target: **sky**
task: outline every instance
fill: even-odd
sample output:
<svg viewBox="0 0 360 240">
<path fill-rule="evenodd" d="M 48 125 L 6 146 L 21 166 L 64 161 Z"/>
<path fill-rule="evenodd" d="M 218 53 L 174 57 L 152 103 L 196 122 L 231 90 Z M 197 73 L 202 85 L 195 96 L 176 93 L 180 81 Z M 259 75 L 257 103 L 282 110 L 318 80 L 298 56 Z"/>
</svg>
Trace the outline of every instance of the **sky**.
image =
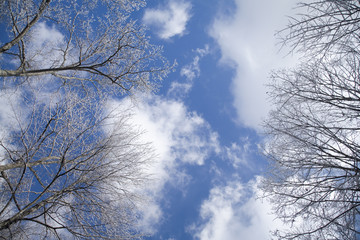
<svg viewBox="0 0 360 240">
<path fill-rule="evenodd" d="M 154 0 L 148 2 L 146 7 L 135 13 L 138 22 L 147 26 L 147 32 L 153 44 L 162 45 L 164 50 L 163 55 L 171 61 L 178 62 L 175 71 L 169 74 L 155 94 L 139 94 L 136 102 L 129 98 L 114 100 L 114 105 L 133 106 L 133 123 L 144 130 L 143 138 L 153 144 L 157 157 L 147 170 L 154 178 L 144 187 L 148 198 L 148 205 L 138 206 L 142 216 L 140 220 L 140 228 L 149 234 L 148 240 L 185 240 L 189 239 L 204 240 L 259 240 L 270 239 L 269 231 L 284 227 L 271 212 L 271 205 L 264 199 L 258 198 L 262 194 L 259 186 L 267 168 L 267 162 L 260 151 L 264 140 L 262 133 L 262 122 L 271 108 L 266 93 L 266 85 L 269 80 L 269 75 L 272 70 L 293 66 L 296 60 L 278 45 L 273 33 L 286 27 L 287 15 L 292 15 L 296 0 Z M 44 42 L 50 43 L 49 50 L 63 41 L 61 33 L 57 29 L 40 22 L 35 28 L 38 33 L 33 41 L 39 44 L 33 47 L 35 52 L 42 51 L 46 54 L 47 48 Z M 6 102 L 17 102 L 10 99 L 0 99 L 2 110 L 2 125 L 10 124 L 6 117 L 13 107 Z M 37 59 L 39 64 L 43 64 L 45 59 Z M 53 53 L 44 55 L 56 57 Z"/>
<path fill-rule="evenodd" d="M 141 100 L 136 105 L 134 122 L 145 129 L 145 138 L 153 142 L 159 157 L 150 172 L 157 178 L 146 187 L 153 201 L 143 210 L 144 216 L 141 222 L 143 229 L 151 235 L 147 239 L 177 240 L 182 239 L 217 240 L 230 239 L 258 240 L 270 238 L 269 232 L 284 227 L 271 212 L 271 206 L 265 199 L 258 199 L 262 192 L 258 187 L 266 171 L 267 163 L 261 153 L 261 145 L 265 142 L 262 133 L 262 122 L 271 108 L 266 93 L 266 85 L 269 80 L 269 74 L 273 70 L 292 66 L 296 61 L 285 49 L 281 49 L 273 33 L 286 27 L 287 16 L 294 13 L 295 0 L 159 0 L 149 2 L 146 7 L 138 13 L 142 23 L 146 25 L 152 42 L 164 46 L 164 55 L 170 60 L 176 59 L 178 64 L 176 70 L 165 79 L 160 89 L 155 95 L 141 96 Z M 128 99 L 124 99 L 125 104 L 131 104 Z"/>
</svg>

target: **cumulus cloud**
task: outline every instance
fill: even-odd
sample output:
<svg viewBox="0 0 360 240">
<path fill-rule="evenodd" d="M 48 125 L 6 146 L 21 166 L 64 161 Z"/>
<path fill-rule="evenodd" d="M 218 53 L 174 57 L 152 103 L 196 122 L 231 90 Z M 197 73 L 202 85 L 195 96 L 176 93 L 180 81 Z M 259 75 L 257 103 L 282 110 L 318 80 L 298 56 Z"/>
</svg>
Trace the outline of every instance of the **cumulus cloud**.
<svg viewBox="0 0 360 240">
<path fill-rule="evenodd" d="M 271 207 L 269 203 L 258 199 L 257 196 L 260 192 L 258 185 L 260 181 L 260 176 L 254 180 L 246 184 L 241 183 L 238 179 L 228 182 L 223 186 L 216 186 L 211 189 L 209 196 L 202 204 L 200 210 L 200 222 L 189 227 L 189 230 L 193 235 L 195 239 L 204 240 L 242 239 L 251 240 L 270 239 L 269 231 L 278 228 L 281 224 L 273 215 L 269 214 L 271 211 Z"/>
<path fill-rule="evenodd" d="M 285 53 L 279 55 L 279 49 L 276 45 L 276 40 L 274 36 L 275 31 L 284 28 L 287 22 L 286 15 L 291 14 L 291 8 L 294 7 L 294 1 L 264 0 L 255 0 L 251 1 L 241 0 L 235 0 L 237 8 L 235 10 L 233 15 L 220 14 L 215 20 L 210 31 L 210 35 L 216 40 L 220 47 L 222 55 L 221 62 L 234 68 L 236 72 L 232 82 L 232 93 L 234 97 L 234 105 L 237 110 L 239 122 L 247 126 L 259 129 L 262 119 L 270 109 L 269 103 L 267 101 L 266 90 L 264 85 L 268 79 L 269 73 L 272 69 L 289 66 L 293 60 L 284 58 Z"/>
<path fill-rule="evenodd" d="M 143 211 L 144 215 L 141 223 L 147 232 L 152 233 L 156 231 L 156 225 L 161 221 L 162 215 L 162 210 L 158 203 L 163 199 L 162 192 L 163 188 L 166 183 L 172 184 L 179 188 L 186 186 L 189 177 L 182 167 L 192 165 L 203 165 L 210 154 L 215 154 L 220 152 L 220 148 L 217 133 L 212 130 L 210 126 L 198 113 L 188 110 L 183 102 L 158 96 L 145 96 L 142 100 L 137 103 L 133 110 L 132 122 L 145 131 L 142 137 L 144 142 L 151 142 L 155 150 L 157 157 L 151 165 L 147 167 L 146 172 L 154 178 L 145 188 L 145 190 L 153 200 Z M 134 104 L 128 99 L 124 99 L 120 102 L 115 100 L 112 104 L 114 106 L 122 106 L 127 109 Z"/>
<path fill-rule="evenodd" d="M 186 25 L 192 15 L 190 15 L 191 5 L 189 2 L 181 1 L 170 0 L 166 5 L 158 8 L 152 9 L 146 9 L 145 13 L 143 17 L 143 20 L 145 24 L 156 28 L 158 36 L 163 39 L 168 39 L 177 35 L 181 36 L 185 33 Z"/>
<path fill-rule="evenodd" d="M 170 99 L 162 98 L 158 96 L 149 96 L 144 102 L 138 105 L 134 121 L 138 121 L 142 126 L 146 126 L 146 135 L 154 144 L 159 151 L 160 157 L 164 159 L 178 160 L 183 163 L 202 165 L 207 157 L 210 151 L 218 148 L 217 134 L 211 130 L 210 125 L 197 113 L 193 111 L 189 111 L 183 102 Z"/>
</svg>

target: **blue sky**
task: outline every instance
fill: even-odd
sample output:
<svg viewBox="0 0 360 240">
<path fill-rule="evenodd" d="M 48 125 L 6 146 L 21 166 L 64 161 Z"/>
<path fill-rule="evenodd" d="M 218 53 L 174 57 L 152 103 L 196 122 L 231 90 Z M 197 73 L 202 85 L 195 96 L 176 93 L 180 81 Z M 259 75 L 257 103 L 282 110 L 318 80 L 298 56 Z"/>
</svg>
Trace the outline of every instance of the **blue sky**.
<svg viewBox="0 0 360 240">
<path fill-rule="evenodd" d="M 144 186 L 148 204 L 140 204 L 139 209 L 142 214 L 139 225 L 150 236 L 146 239 L 175 240 L 197 239 L 202 240 L 256 240 L 269 239 L 269 231 L 284 227 L 270 214 L 271 206 L 264 200 L 256 199 L 262 193 L 258 186 L 266 170 L 266 162 L 261 153 L 260 145 L 264 143 L 261 125 L 263 119 L 271 107 L 267 99 L 265 85 L 271 70 L 292 66 L 295 61 L 284 48 L 281 52 L 274 36 L 275 31 L 284 28 L 287 22 L 286 15 L 291 15 L 296 0 L 158 0 L 148 1 L 147 6 L 134 14 L 139 23 L 146 25 L 152 43 L 164 46 L 164 56 L 171 61 L 177 61 L 177 69 L 165 78 L 157 94 L 139 94 L 135 100 L 128 98 L 114 100 L 114 104 L 131 105 L 134 113 L 133 122 L 144 131 L 143 139 L 152 143 L 158 157 L 146 171 L 154 178 Z M 33 49 L 43 48 L 42 42 L 51 42 L 50 49 L 63 41 L 61 33 L 55 28 L 40 22 L 36 27 L 38 35 L 33 41 L 40 44 Z M 0 99 L 2 119 L 1 124 L 11 124 L 5 116 L 11 111 L 10 106 L 11 99 Z M 37 59 L 39 64 L 43 64 L 45 59 Z"/>
<path fill-rule="evenodd" d="M 158 93 L 154 96 L 140 96 L 141 100 L 136 105 L 135 122 L 146 130 L 145 138 L 152 141 L 158 153 L 159 158 L 150 172 L 156 176 L 146 189 L 153 200 L 150 205 L 143 209 L 142 227 L 152 235 L 147 239 L 210 239 L 214 240 L 227 239 L 244 239 L 248 240 L 269 239 L 269 231 L 282 226 L 270 212 L 271 206 L 265 201 L 256 199 L 261 193 L 257 186 L 266 169 L 266 161 L 261 154 L 258 146 L 263 143 L 261 123 L 271 107 L 267 100 L 265 85 L 271 70 L 291 66 L 295 60 L 287 54 L 286 49 L 281 51 L 274 37 L 275 31 L 284 28 L 287 22 L 286 15 L 290 15 L 295 2 L 282 0 L 222 0 L 218 1 L 212 0 L 163 0 L 149 2 L 146 8 L 137 13 L 142 23 L 148 27 L 152 42 L 164 46 L 164 55 L 171 60 L 177 59 L 177 69 L 165 79 Z"/>
</svg>

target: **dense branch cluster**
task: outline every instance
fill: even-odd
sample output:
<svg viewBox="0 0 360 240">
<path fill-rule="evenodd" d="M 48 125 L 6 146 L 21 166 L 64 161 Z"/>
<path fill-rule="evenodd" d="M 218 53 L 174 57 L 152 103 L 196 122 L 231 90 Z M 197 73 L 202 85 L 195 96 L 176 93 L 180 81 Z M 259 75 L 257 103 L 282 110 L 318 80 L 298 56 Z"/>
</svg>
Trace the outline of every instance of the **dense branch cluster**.
<svg viewBox="0 0 360 240">
<path fill-rule="evenodd" d="M 144 180 L 145 176 L 140 170 L 150 162 L 152 156 L 150 146 L 139 141 L 139 133 L 129 122 L 131 115 L 125 111 L 105 113 L 101 110 L 105 103 L 96 99 L 95 95 L 80 96 L 70 89 L 66 89 L 66 93 L 60 94 L 54 103 L 50 105 L 35 100 L 27 107 L 30 111 L 24 116 L 25 120 L 19 118 L 15 123 L 20 125 L 18 130 L 10 132 L 8 137 L 1 141 L 2 158 L 1 173 L 2 183 L 0 216 L 2 216 L 0 227 L 1 236 L 5 239 L 32 238 L 38 234 L 43 237 L 64 239 L 71 233 L 75 237 L 92 239 L 107 236 L 114 238 L 130 237 L 134 222 L 133 210 L 137 197 L 132 189 Z M 36 227 L 36 233 L 32 230 L 35 225 L 41 225 Z M 39 98 L 40 92 L 35 95 Z"/>
<path fill-rule="evenodd" d="M 272 76 L 273 81 L 269 87 L 274 106 L 266 122 L 266 129 L 269 139 L 266 149 L 271 165 L 270 172 L 263 186 L 266 193 L 274 203 L 276 215 L 287 224 L 288 228 L 276 230 L 275 235 L 279 239 L 357 239 L 360 235 L 360 166 L 359 162 L 360 142 L 360 57 L 359 38 L 360 2 L 352 0 L 343 1 L 337 0 L 322 0 L 300 4 L 301 14 L 296 18 L 291 19 L 289 27 L 284 30 L 284 42 L 305 53 L 305 61 L 294 69 L 275 72 Z"/>
<path fill-rule="evenodd" d="M 56 1 L 45 0 L 41 1 L 3 1 L 0 13 L 9 33 L 8 41 L 0 46 L 0 52 L 7 57 L 1 60 L 10 61 L 15 64 L 0 67 L 0 77 L 18 76 L 25 77 L 48 74 L 56 77 L 63 81 L 76 79 L 83 81 L 97 82 L 103 84 L 117 84 L 124 92 L 130 92 L 135 89 L 145 90 L 154 87 L 156 82 L 162 78 L 169 68 L 165 60 L 161 55 L 161 48 L 150 44 L 141 26 L 137 25 L 135 21 L 129 20 L 129 13 L 135 8 L 141 7 L 145 2 L 137 0 L 80 1 Z M 42 34 L 35 25 L 43 24 L 56 29 L 62 34 L 61 41 L 47 45 L 43 43 L 37 49 L 33 37 Z"/>
<path fill-rule="evenodd" d="M 6 0 L 0 2 L 0 20 L 8 35 L 2 36 L 0 44 L 0 98 L 4 106 L 0 111 L 0 190 L 0 239 L 140 239 L 142 235 L 137 228 L 138 212 L 135 207 L 142 199 L 138 187 L 147 179 L 146 168 L 154 156 L 150 144 L 142 140 L 140 131 L 131 124 L 131 112 L 122 106 L 114 106 L 112 100 L 137 91 L 152 91 L 171 68 L 161 54 L 161 48 L 150 44 L 142 27 L 131 19 L 131 13 L 146 3 L 142 0 L 106 0 L 102 1 L 46 0 L 39 1 L 29 0 Z"/>
<path fill-rule="evenodd" d="M 347 0 L 343 1 L 337 0 L 320 0 L 318 1 L 309 1 L 298 3 L 298 9 L 300 13 L 295 17 L 291 17 L 287 28 L 279 32 L 279 35 L 284 45 L 289 45 L 292 49 L 310 53 L 314 56 L 323 54 L 326 52 L 331 54 L 348 53 L 352 51 L 358 51 L 360 37 L 359 33 L 360 27 L 360 3 L 356 0 Z"/>
</svg>

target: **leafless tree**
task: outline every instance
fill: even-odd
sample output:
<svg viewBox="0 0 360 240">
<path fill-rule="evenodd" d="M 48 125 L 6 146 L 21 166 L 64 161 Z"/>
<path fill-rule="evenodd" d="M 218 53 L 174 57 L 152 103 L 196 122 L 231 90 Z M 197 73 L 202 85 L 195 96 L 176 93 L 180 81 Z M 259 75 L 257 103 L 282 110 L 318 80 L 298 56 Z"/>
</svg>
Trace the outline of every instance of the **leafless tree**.
<svg viewBox="0 0 360 240">
<path fill-rule="evenodd" d="M 287 28 L 279 32 L 278 36 L 281 38 L 284 45 L 288 45 L 294 50 L 298 50 L 309 53 L 311 55 L 322 55 L 327 53 L 336 54 L 347 54 L 353 51 L 358 51 L 359 47 L 360 37 L 359 33 L 360 27 L 360 2 L 357 0 L 310 0 L 299 3 L 297 9 L 299 14 L 291 17 Z"/>
<path fill-rule="evenodd" d="M 0 233 L 1 239 L 131 239 L 141 237 L 136 227 L 137 212 L 136 205 L 140 195 L 137 188 L 146 178 L 144 171 L 153 155 L 150 145 L 141 141 L 139 132 L 130 122 L 130 111 L 116 109 L 107 105 L 106 99 L 100 99 L 98 93 L 90 91 L 80 93 L 68 86 L 64 93 L 53 93 L 51 97 L 41 98 L 41 93 L 31 93 L 26 85 L 26 101 L 21 103 L 22 109 L 14 109 L 12 124 L 17 125 L 1 137 L 0 145 Z"/>
<path fill-rule="evenodd" d="M 0 47 L 0 76 L 4 82 L 9 77 L 26 77 L 42 75 L 52 75 L 63 81 L 75 79 L 106 84 L 117 84 L 122 91 L 130 92 L 134 89 L 146 90 L 151 89 L 169 71 L 169 65 L 161 55 L 161 48 L 150 44 L 144 32 L 143 28 L 134 21 L 130 20 L 131 12 L 146 3 L 142 0 L 69 1 L 57 0 L 3 0 L 0 4 L 0 11 L 1 19 L 6 27 L 7 39 Z M 45 42 L 36 47 L 36 36 L 41 35 L 39 26 L 45 26 L 60 33 L 56 42 L 52 41 Z"/>
<path fill-rule="evenodd" d="M 320 0 L 318 1 L 308 1 L 299 4 L 301 14 L 291 18 L 288 27 L 279 34 L 284 36 L 283 43 L 306 54 L 298 67 L 273 73 L 269 91 L 274 107 L 266 121 L 265 128 L 268 138 L 266 152 L 270 162 L 269 174 L 266 178 L 263 185 L 266 195 L 271 199 L 277 216 L 288 224 L 286 228 L 277 230 L 274 235 L 281 239 L 358 239 L 360 235 L 360 184 L 359 180 L 360 168 L 359 162 L 360 140 L 360 63 L 359 39 L 360 3 L 354 0 Z"/>
<path fill-rule="evenodd" d="M 132 12 L 145 4 L 144 0 L 105 0 L 101 1 L 79 0 L 2 0 L 0 4 L 0 21 L 7 33 L 1 37 L 0 50 L 0 98 L 8 102 L 7 110 L 0 109 L 0 209 L 0 239 L 130 239 L 142 237 L 136 226 L 138 217 L 137 202 L 142 200 L 138 186 L 147 179 L 145 170 L 153 156 L 150 144 L 142 141 L 140 132 L 131 123 L 131 113 L 120 106 L 116 109 L 108 104 L 111 99 L 138 91 L 154 90 L 159 81 L 167 74 L 171 67 L 161 55 L 162 48 L 150 44 L 143 28 L 131 19 Z"/>
<path fill-rule="evenodd" d="M 268 118 L 266 128 L 269 139 L 267 154 L 271 163 L 270 173 L 264 185 L 265 190 L 274 204 L 277 216 L 292 227 L 282 232 L 278 232 L 279 239 L 357 239 L 360 229 L 359 221 L 360 191 L 359 179 L 360 173 L 359 157 L 360 145 L 360 129 L 359 125 L 360 101 L 360 55 L 353 56 L 339 60 L 317 61 L 304 64 L 296 70 L 280 72 L 273 75 L 274 82 L 270 86 L 275 108 Z"/>
</svg>

